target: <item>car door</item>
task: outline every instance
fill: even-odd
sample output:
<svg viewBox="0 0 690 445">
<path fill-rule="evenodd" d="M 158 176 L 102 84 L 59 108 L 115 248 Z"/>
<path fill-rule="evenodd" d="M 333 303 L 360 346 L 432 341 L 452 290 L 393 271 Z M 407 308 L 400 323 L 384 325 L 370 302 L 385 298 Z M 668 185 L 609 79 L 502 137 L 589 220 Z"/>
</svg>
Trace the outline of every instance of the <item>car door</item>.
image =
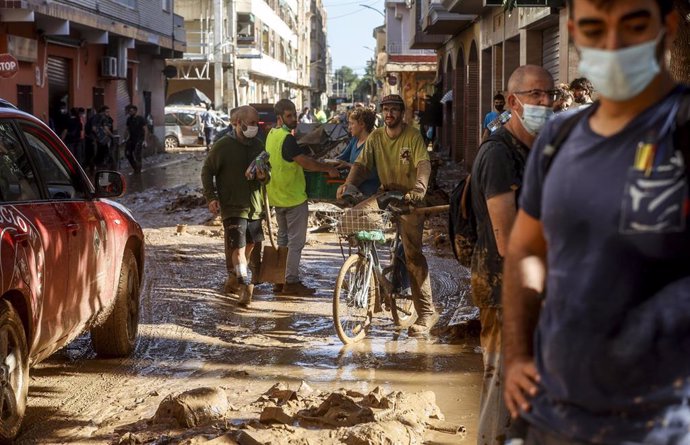
<svg viewBox="0 0 690 445">
<path fill-rule="evenodd" d="M 60 319 L 61 306 L 52 302 L 67 293 L 67 264 L 64 259 L 67 255 L 67 237 L 57 210 L 41 191 L 41 184 L 35 168 L 22 143 L 22 139 L 13 121 L 0 118 L 0 234 L 0 255 L 1 265 L 0 294 L 20 291 L 26 299 L 30 321 L 28 342 L 31 356 L 61 334 L 60 325 L 54 321 Z"/>
<path fill-rule="evenodd" d="M 50 133 L 43 128 L 31 122 L 20 122 L 19 127 L 27 144 L 27 149 L 33 159 L 43 184 L 45 193 L 51 201 L 62 224 L 61 230 L 65 234 L 67 245 L 67 256 L 62 259 L 67 265 L 67 273 L 62 276 L 67 283 L 66 292 L 60 297 L 56 297 L 50 303 L 60 308 L 58 312 L 52 313 L 59 318 L 54 320 L 61 328 L 62 334 L 57 343 L 58 348 L 75 337 L 101 307 L 101 292 L 111 293 L 111 289 L 107 287 L 103 269 L 109 263 L 104 259 L 106 226 L 98 208 L 90 198 L 90 191 L 81 171 L 77 166 L 74 158 L 68 155 L 66 148 Z"/>
</svg>

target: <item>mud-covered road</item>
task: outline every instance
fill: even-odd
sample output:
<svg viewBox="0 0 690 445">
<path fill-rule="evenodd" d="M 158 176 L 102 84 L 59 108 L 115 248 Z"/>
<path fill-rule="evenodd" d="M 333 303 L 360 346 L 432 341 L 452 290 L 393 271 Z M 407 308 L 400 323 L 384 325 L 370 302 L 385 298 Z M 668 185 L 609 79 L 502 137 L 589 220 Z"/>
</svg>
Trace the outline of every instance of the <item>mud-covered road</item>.
<svg viewBox="0 0 690 445">
<path fill-rule="evenodd" d="M 120 201 L 129 206 L 146 231 L 147 251 L 146 276 L 142 296 L 140 339 L 134 355 L 126 360 L 104 360 L 95 358 L 87 334 L 31 370 L 28 413 L 18 443 L 136 443 L 122 441 L 128 431 L 140 431 L 144 419 L 150 419 L 165 396 L 200 387 L 223 387 L 233 407 L 250 404 L 278 381 L 296 389 L 303 380 L 318 391 L 344 388 L 366 393 L 379 386 L 388 391 L 433 391 L 446 420 L 467 427 L 467 437 L 427 431 L 425 443 L 471 443 L 475 441 L 481 367 L 476 338 L 457 339 L 447 327 L 467 285 L 467 274 L 450 255 L 447 244 L 427 248 L 437 308 L 443 316 L 430 338 L 414 339 L 397 330 L 385 313 L 377 319 L 365 342 L 344 348 L 334 333 L 331 316 L 331 291 L 342 257 L 335 234 L 310 234 L 303 258 L 303 274 L 309 284 L 319 289 L 313 297 L 275 297 L 266 283 L 257 287 L 252 305 L 244 309 L 221 291 L 225 277 L 222 237 L 218 226 L 208 225 L 209 215 L 205 207 L 194 206 L 194 192 L 198 187 L 203 152 L 162 155 L 148 161 L 160 166 L 146 168 L 139 179 L 129 176 L 130 192 Z M 173 429 L 151 443 L 178 443 L 183 434 Z M 177 234 L 177 224 L 187 224 L 185 233 Z M 189 199 L 178 199 L 188 193 Z"/>
</svg>

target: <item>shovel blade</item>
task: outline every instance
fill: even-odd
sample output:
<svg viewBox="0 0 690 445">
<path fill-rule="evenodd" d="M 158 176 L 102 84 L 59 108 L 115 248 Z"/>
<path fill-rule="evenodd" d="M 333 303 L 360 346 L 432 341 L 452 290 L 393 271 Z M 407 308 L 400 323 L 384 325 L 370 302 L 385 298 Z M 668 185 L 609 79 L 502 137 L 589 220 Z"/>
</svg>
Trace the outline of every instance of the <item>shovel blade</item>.
<svg viewBox="0 0 690 445">
<path fill-rule="evenodd" d="M 260 281 L 263 282 L 278 284 L 284 284 L 288 250 L 287 247 L 281 247 L 275 248 L 269 245 L 263 247 L 263 252 L 260 271 Z"/>
</svg>

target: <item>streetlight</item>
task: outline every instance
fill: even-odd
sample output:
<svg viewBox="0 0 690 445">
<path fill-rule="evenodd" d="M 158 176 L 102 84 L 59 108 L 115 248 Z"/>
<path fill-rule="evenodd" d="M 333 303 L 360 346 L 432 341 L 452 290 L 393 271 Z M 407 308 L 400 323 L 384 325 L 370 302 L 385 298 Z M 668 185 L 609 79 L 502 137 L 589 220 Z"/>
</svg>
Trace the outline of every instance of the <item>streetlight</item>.
<svg viewBox="0 0 690 445">
<path fill-rule="evenodd" d="M 385 20 L 385 16 L 384 13 L 377 9 L 371 6 L 363 4 L 359 4 L 359 6 L 365 8 L 370 9 L 377 12 L 377 13 L 381 14 L 384 18 Z"/>
</svg>

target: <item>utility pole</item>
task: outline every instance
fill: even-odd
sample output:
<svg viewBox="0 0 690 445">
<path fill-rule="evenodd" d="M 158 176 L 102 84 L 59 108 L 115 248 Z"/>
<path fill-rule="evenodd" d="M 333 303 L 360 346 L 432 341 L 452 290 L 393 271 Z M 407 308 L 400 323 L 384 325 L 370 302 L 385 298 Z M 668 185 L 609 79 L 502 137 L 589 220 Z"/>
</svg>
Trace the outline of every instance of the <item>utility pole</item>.
<svg viewBox="0 0 690 445">
<path fill-rule="evenodd" d="M 215 107 L 219 106 L 222 102 L 223 96 L 223 74 L 222 41 L 223 35 L 222 31 L 223 23 L 223 0 L 213 0 L 213 45 L 212 49 L 214 76 L 214 93 L 213 98 Z"/>
<path fill-rule="evenodd" d="M 231 69 L 227 70 L 227 74 L 228 80 L 226 84 L 227 86 L 227 97 L 225 101 L 228 105 L 228 113 L 233 108 L 237 107 L 238 105 L 239 96 L 237 86 L 237 48 L 236 44 L 237 30 L 237 16 L 235 6 L 236 0 L 227 0 L 228 27 L 227 34 L 230 41 L 230 55 Z"/>
</svg>

